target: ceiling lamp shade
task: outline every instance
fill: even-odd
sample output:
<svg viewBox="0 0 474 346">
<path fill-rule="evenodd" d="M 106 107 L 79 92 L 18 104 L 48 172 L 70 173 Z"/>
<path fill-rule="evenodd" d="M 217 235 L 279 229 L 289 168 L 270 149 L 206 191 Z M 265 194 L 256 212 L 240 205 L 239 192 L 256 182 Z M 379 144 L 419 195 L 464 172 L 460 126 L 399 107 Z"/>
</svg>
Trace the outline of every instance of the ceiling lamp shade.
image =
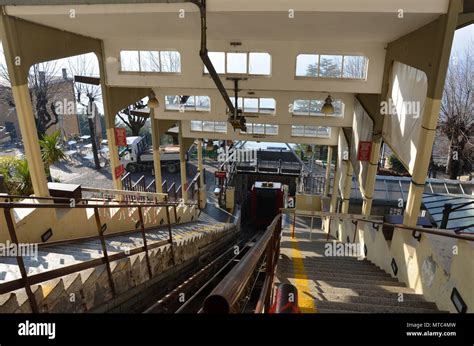
<svg viewBox="0 0 474 346">
<path fill-rule="evenodd" d="M 312 147 L 311 145 L 308 145 L 305 152 L 306 156 L 312 156 L 313 152 Z"/>
<path fill-rule="evenodd" d="M 328 95 L 328 96 L 325 100 L 325 104 L 323 105 L 321 109 L 321 113 L 326 114 L 334 114 L 335 110 L 334 111 L 334 107 L 332 104 L 333 101 L 330 95 Z"/>
<path fill-rule="evenodd" d="M 148 104 L 147 104 L 149 108 L 155 108 L 159 107 L 159 102 L 155 95 L 154 91 L 151 91 L 149 97 Z"/>
</svg>

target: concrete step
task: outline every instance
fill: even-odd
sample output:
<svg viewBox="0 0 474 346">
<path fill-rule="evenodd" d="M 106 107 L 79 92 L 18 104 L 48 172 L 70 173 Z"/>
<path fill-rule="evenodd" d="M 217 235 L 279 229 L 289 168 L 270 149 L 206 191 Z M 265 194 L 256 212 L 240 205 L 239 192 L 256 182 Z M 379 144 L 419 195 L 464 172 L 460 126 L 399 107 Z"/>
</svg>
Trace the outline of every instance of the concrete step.
<svg viewBox="0 0 474 346">
<path fill-rule="evenodd" d="M 386 306 L 406 307 L 411 308 L 415 308 L 430 309 L 437 310 L 436 304 L 422 300 L 416 300 L 404 299 L 400 302 L 397 295 L 391 298 L 363 295 L 361 296 L 353 295 L 335 294 L 323 293 L 315 294 L 318 301 L 338 302 L 342 303 L 359 304 L 381 305 Z"/>
<path fill-rule="evenodd" d="M 325 280 L 339 280 L 339 279 L 350 282 L 377 282 L 398 283 L 397 280 L 389 276 L 381 274 L 362 274 L 356 271 L 349 273 L 345 272 L 343 273 L 336 271 L 333 272 L 329 271 L 311 271 L 311 272 L 300 270 L 296 270 L 292 268 L 288 268 L 283 271 L 287 277 L 293 277 L 305 275 L 308 279 L 316 281 Z"/>
<path fill-rule="evenodd" d="M 403 283 L 398 282 L 396 279 L 376 279 L 378 278 L 368 280 L 362 276 L 346 277 L 342 276 L 320 275 L 314 275 L 310 273 L 306 273 L 307 278 L 318 282 L 325 281 L 335 285 L 340 284 L 351 283 L 359 284 L 367 286 L 372 285 L 392 286 L 399 287 L 406 287 Z"/>
<path fill-rule="evenodd" d="M 428 309 L 416 307 L 401 307 L 395 306 L 355 303 L 335 302 L 331 302 L 315 299 L 315 304 L 317 309 L 325 309 L 346 311 L 350 311 L 362 313 L 434 313 L 440 311 L 433 309 Z"/>
<path fill-rule="evenodd" d="M 354 288 L 350 288 L 336 287 L 328 285 L 324 285 L 318 284 L 317 289 L 318 294 L 331 295 L 346 295 L 351 296 L 374 297 L 386 298 L 389 299 L 396 300 L 399 298 L 399 294 L 403 292 L 403 299 L 413 301 L 420 301 L 425 302 L 425 300 L 421 294 L 416 294 L 413 290 L 409 288 L 393 287 L 376 287 L 368 287 L 364 290 L 356 287 Z"/>
<path fill-rule="evenodd" d="M 371 276 L 383 278 L 392 279 L 390 275 L 380 270 L 361 270 L 361 268 L 353 267 L 349 266 L 345 267 L 323 266 L 305 266 L 304 270 L 305 272 L 326 274 L 324 273 L 333 274 L 348 275 L 352 276 L 356 275 L 365 276 Z M 287 271 L 288 270 L 295 270 L 293 264 L 289 263 L 283 263 L 279 262 L 278 265 L 279 270 Z"/>
<path fill-rule="evenodd" d="M 379 284 L 371 284 L 356 282 L 358 283 L 353 282 L 333 281 L 329 283 L 325 282 L 319 282 L 319 281 L 315 283 L 320 291 L 329 292 L 333 289 L 340 289 L 338 288 L 346 289 L 350 289 L 354 290 L 358 292 L 368 292 L 373 291 L 385 293 L 404 293 L 414 294 L 413 290 L 404 286 L 396 286 L 391 284 L 387 285 Z"/>
</svg>

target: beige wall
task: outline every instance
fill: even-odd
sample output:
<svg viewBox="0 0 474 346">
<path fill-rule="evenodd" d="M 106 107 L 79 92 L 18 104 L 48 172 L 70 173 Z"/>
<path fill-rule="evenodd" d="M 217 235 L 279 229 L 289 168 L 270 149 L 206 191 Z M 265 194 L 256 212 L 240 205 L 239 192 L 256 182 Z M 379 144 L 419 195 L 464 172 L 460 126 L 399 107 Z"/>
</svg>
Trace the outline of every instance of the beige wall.
<svg viewBox="0 0 474 346">
<path fill-rule="evenodd" d="M 15 227 L 18 241 L 24 243 L 41 243 L 41 235 L 51 227 L 53 235 L 48 241 L 53 241 L 64 240 L 98 235 L 93 208 L 83 209 L 58 209 L 57 211 L 50 209 L 19 209 L 13 209 L 13 213 L 15 220 Z M 139 218 L 137 208 L 118 208 L 99 209 L 100 220 L 102 224 L 107 223 L 107 229 L 106 234 L 121 232 L 130 230 L 134 230 Z M 163 225 L 166 225 L 166 211 L 164 207 L 158 208 L 145 208 L 143 210 L 144 223 L 146 228 L 160 225 L 160 221 L 163 220 Z M 199 209 L 193 206 L 180 205 L 177 209 L 177 215 L 181 223 L 190 221 L 196 218 Z M 3 212 L 0 212 L 0 242 L 4 242 L 8 239 L 10 239 Z M 175 223 L 173 208 L 169 208 L 171 223 Z"/>
</svg>

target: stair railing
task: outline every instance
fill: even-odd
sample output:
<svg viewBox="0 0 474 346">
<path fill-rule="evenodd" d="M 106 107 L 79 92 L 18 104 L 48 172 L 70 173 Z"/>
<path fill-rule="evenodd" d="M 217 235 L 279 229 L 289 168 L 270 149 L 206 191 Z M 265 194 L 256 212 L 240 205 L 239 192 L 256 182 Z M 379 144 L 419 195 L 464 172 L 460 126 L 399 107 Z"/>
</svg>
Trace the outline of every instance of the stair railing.
<svg viewBox="0 0 474 346">
<path fill-rule="evenodd" d="M 177 202 L 170 202 L 166 196 L 159 202 L 146 202 L 142 203 L 111 199 L 101 200 L 96 198 L 90 199 L 81 199 L 72 203 L 70 198 L 64 197 L 41 197 L 0 194 L 0 209 L 3 209 L 9 235 L 13 246 L 20 247 L 15 226 L 12 210 L 17 208 L 38 209 L 93 209 L 98 236 L 86 237 L 47 243 L 48 246 L 58 243 L 95 239 L 100 239 L 103 257 L 31 275 L 28 274 L 21 251 L 17 251 L 16 259 L 22 278 L 0 284 L 0 295 L 16 290 L 24 288 L 27 295 L 32 312 L 40 313 L 36 298 L 31 287 L 39 283 L 105 264 L 110 288 L 113 296 L 117 294 L 112 275 L 110 262 L 144 252 L 146 257 L 148 272 L 150 279 L 153 275 L 150 265 L 149 250 L 165 245 L 170 244 L 173 264 L 175 264 L 175 258 L 173 246 L 173 238 L 169 210 L 170 206 L 176 211 Z M 105 238 L 135 231 L 129 230 L 106 235 L 107 225 L 101 222 L 99 209 L 138 208 L 139 219 L 136 226 L 140 228 L 144 245 L 109 255 L 107 251 Z M 156 229 L 157 225 L 145 229 L 142 207 L 151 208 L 165 208 L 168 232 L 168 239 L 152 244 L 147 244 L 146 231 L 150 229 Z M 51 203 L 35 203 L 26 201 L 20 202 L 13 202 L 24 198 Z M 126 195 L 130 191 L 107 190 L 114 193 Z M 83 190 L 95 192 L 98 190 L 104 192 L 105 189 L 83 188 Z M 144 192 L 134 192 L 142 196 L 150 193 Z M 97 204 L 98 201 L 107 202 L 107 204 Z"/>
</svg>

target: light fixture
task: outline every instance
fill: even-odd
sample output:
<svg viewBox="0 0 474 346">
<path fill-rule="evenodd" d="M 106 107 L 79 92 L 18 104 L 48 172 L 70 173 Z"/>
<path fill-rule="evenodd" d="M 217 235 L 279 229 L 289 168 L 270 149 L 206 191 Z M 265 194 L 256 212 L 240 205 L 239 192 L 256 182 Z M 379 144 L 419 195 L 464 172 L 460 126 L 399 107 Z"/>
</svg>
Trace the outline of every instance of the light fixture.
<svg viewBox="0 0 474 346">
<path fill-rule="evenodd" d="M 149 99 L 147 104 L 149 108 L 155 108 L 159 107 L 159 102 L 153 90 L 152 90 L 149 95 Z"/>
<path fill-rule="evenodd" d="M 328 96 L 325 100 L 325 104 L 323 105 L 321 109 L 321 113 L 326 114 L 334 114 L 335 110 L 334 111 L 334 107 L 332 104 L 333 101 L 330 95 L 328 95 Z"/>
<path fill-rule="evenodd" d="M 311 145 L 308 145 L 305 152 L 306 156 L 312 156 L 313 152 L 312 147 Z"/>
</svg>

